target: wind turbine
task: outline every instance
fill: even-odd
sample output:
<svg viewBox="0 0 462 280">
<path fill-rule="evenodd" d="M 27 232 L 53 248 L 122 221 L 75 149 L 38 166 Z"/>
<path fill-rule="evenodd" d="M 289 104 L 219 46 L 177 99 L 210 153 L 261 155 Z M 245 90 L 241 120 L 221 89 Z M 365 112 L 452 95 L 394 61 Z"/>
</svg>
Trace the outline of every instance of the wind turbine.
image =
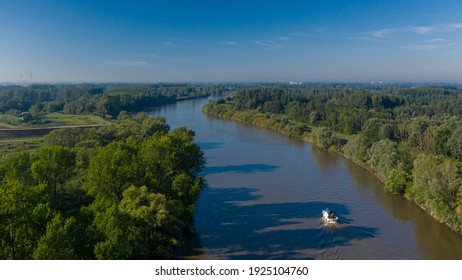
<svg viewBox="0 0 462 280">
<path fill-rule="evenodd" d="M 30 82 L 29 85 L 32 85 L 32 80 L 33 76 L 31 71 L 29 77 L 30 78 Z"/>
<path fill-rule="evenodd" d="M 23 80 L 24 82 L 23 78 L 23 74 L 21 72 L 20 76 L 21 80 L 20 78 L 20 86 L 24 85 L 23 84 Z"/>
</svg>

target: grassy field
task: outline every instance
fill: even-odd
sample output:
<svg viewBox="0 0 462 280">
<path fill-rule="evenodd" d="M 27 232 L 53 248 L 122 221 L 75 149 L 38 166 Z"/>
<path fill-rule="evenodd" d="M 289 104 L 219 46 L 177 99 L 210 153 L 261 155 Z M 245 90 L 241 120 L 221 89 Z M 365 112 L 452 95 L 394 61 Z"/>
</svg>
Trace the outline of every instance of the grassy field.
<svg viewBox="0 0 462 280">
<path fill-rule="evenodd" d="M 71 126 L 75 127 L 92 125 L 93 126 L 101 126 L 108 125 L 111 123 L 98 116 L 92 115 L 69 115 L 57 113 L 51 113 L 43 116 L 43 121 L 39 124 L 30 125 L 26 124 L 14 125 L 14 122 L 5 123 L 1 121 L 3 116 L 3 120 L 7 120 L 8 115 L 0 115 L 0 152 L 7 151 L 15 151 L 34 148 L 38 142 L 36 140 L 53 130 L 62 127 L 67 127 Z"/>
<path fill-rule="evenodd" d="M 108 125 L 111 123 L 98 116 L 92 115 L 70 115 L 58 113 L 45 114 L 44 118 L 46 121 L 46 126 L 51 126 L 72 125 Z"/>
<path fill-rule="evenodd" d="M 0 114 L 0 128 L 11 128 L 15 127 L 21 123 L 21 118 L 12 115 L 6 114 Z"/>
<path fill-rule="evenodd" d="M 22 124 L 19 117 L 14 116 L 5 114 L 0 114 L 0 128 L 24 128 L 43 127 L 56 126 L 79 125 L 106 125 L 111 123 L 98 116 L 92 115 L 70 115 L 58 113 L 50 113 L 43 116 L 43 123 L 39 124 L 29 125 L 31 124 Z"/>
<path fill-rule="evenodd" d="M 43 141 L 43 137 L 36 137 L 34 138 L 20 138 L 4 139 L 0 139 L 0 160 L 6 156 L 12 153 L 28 150 L 29 151 L 35 150 L 39 148 Z"/>
</svg>

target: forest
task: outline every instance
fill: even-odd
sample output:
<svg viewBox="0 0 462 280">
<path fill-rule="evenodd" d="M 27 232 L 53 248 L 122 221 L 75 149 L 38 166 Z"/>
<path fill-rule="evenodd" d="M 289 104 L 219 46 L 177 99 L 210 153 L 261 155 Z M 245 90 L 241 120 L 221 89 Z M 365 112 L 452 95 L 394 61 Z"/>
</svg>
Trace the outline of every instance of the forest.
<svg viewBox="0 0 462 280">
<path fill-rule="evenodd" d="M 241 90 L 235 95 L 209 102 L 203 109 L 205 113 L 279 131 L 287 135 L 302 138 L 313 143 L 322 148 L 337 152 L 372 171 L 385 183 L 384 187 L 386 191 L 402 195 L 418 204 L 436 219 L 458 232 L 462 232 L 462 90 L 456 86 L 429 86 L 411 87 L 401 86 L 380 88 L 327 85 L 313 85 L 302 87 L 280 87 L 272 86 L 251 88 Z"/>
<path fill-rule="evenodd" d="M 121 111 L 137 112 L 152 107 L 173 103 L 179 100 L 222 94 L 234 89 L 235 85 L 181 84 L 92 84 L 62 85 L 38 84 L 25 87 L 19 86 L 6 86 L 0 87 L 0 122 L 16 125 L 24 123 L 35 124 L 43 122 L 43 114 L 58 112 L 65 114 L 77 115 L 84 114 L 93 114 L 103 116 L 109 119 L 117 117 Z"/>
<path fill-rule="evenodd" d="M 72 129 L 55 130 L 45 137 L 43 146 L 36 151 L 25 151 L 8 155 L 0 164 L 0 249 L 0 259 L 157 259 L 170 257 L 174 249 L 181 241 L 183 236 L 192 230 L 191 223 L 195 202 L 204 186 L 203 179 L 198 175 L 204 165 L 203 151 L 193 142 L 195 133 L 183 127 L 170 131 L 163 117 L 152 118 L 141 112 L 135 118 L 123 111 L 111 125 L 100 128 Z"/>
<path fill-rule="evenodd" d="M 68 128 L 55 130 L 39 140 L 33 148 L 20 151 L 15 150 L 0 157 L 0 259 L 163 259 L 172 257 L 174 250 L 194 231 L 192 220 L 196 201 L 204 186 L 203 178 L 199 175 L 205 163 L 202 150 L 194 142 L 194 132 L 183 127 L 171 130 L 163 117 L 149 117 L 145 112 L 133 113 L 138 110 L 191 98 L 203 97 L 228 91 L 232 86 L 164 84 L 146 85 L 34 85 L 27 87 L 12 86 L 0 87 L 0 113 L 24 124 L 33 125 L 44 121 L 42 115 L 53 111 L 65 114 L 89 114 L 101 116 L 107 120 L 104 126 L 91 128 Z"/>
</svg>

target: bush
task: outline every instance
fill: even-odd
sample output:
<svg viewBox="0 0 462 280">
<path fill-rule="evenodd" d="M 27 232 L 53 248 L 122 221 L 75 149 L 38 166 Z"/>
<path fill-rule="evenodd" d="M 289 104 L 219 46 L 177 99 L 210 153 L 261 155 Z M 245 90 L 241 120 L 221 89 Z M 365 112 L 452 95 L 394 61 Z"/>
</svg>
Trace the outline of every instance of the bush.
<svg viewBox="0 0 462 280">
<path fill-rule="evenodd" d="M 372 144 L 372 141 L 367 137 L 361 134 L 357 134 L 359 135 L 352 136 L 343 148 L 343 151 L 346 156 L 358 161 L 362 162 L 366 162 L 369 158 L 369 150 Z"/>
<path fill-rule="evenodd" d="M 402 170 L 395 169 L 390 172 L 390 173 L 387 179 L 387 181 L 384 187 L 384 189 L 388 192 L 398 194 L 404 194 L 406 188 L 409 183 L 410 175 L 404 171 Z"/>
<path fill-rule="evenodd" d="M 327 149 L 332 146 L 337 146 L 339 143 L 339 139 L 335 133 L 335 132 L 327 128 L 321 127 L 323 128 L 319 128 L 314 131 L 315 136 L 314 138 L 318 146 L 322 148 Z"/>
</svg>

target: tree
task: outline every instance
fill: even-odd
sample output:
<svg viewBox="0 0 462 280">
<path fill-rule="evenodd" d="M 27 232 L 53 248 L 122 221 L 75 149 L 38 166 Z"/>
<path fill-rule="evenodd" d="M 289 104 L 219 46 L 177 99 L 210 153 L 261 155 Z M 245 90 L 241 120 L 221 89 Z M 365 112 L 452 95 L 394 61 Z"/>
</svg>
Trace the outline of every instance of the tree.
<svg viewBox="0 0 462 280">
<path fill-rule="evenodd" d="M 31 170 L 34 178 L 38 181 L 46 184 L 51 187 L 52 197 L 54 203 L 57 199 L 58 187 L 63 185 L 66 180 L 70 178 L 73 172 L 75 163 L 75 153 L 68 148 L 57 146 L 51 146 L 49 147 L 43 147 L 36 153 L 36 159 L 32 165 Z"/>
<path fill-rule="evenodd" d="M 116 117 L 122 109 L 124 109 L 121 105 L 121 96 L 118 94 L 112 93 L 114 94 L 110 94 L 104 95 L 102 97 L 97 104 L 97 112 L 109 115 L 113 117 Z"/>
<path fill-rule="evenodd" d="M 167 134 L 170 129 L 170 126 L 166 123 L 166 119 L 162 117 L 148 117 L 141 119 L 142 121 L 142 129 L 141 134 L 144 140 L 145 139 L 146 139 L 153 135 L 153 134 L 158 133 L 163 134 L 161 135 Z M 137 116 L 137 120 L 141 117 Z"/>
<path fill-rule="evenodd" d="M 124 197 L 120 204 L 120 210 L 124 213 L 128 214 L 133 221 L 139 234 L 137 234 L 137 258 L 165 258 L 169 256 L 173 247 L 178 244 L 178 240 L 180 236 L 183 225 L 178 217 L 178 213 L 175 201 L 169 201 L 164 195 L 150 192 L 147 187 L 142 187 L 138 188 L 133 186 L 124 191 Z"/>
<path fill-rule="evenodd" d="M 321 122 L 322 117 L 321 116 L 318 112 L 314 111 L 310 113 L 310 118 L 309 116 L 310 123 L 315 124 L 317 124 L 320 120 Z"/>
<path fill-rule="evenodd" d="M 135 226 L 128 215 L 120 211 L 117 204 L 112 204 L 109 208 L 95 212 L 95 218 L 93 223 L 102 240 L 98 242 L 95 246 L 94 252 L 97 259 L 130 259 L 134 258 L 136 247 L 134 244 L 137 238 L 136 234 L 137 234 Z"/>
<path fill-rule="evenodd" d="M 5 158 L 5 159 L 0 166 L 0 174 L 3 173 L 3 177 L 7 179 L 16 180 L 26 185 L 32 185 L 34 182 L 30 168 L 32 163 L 31 157 L 29 152 L 18 152 L 20 153 L 13 154 Z"/>
<path fill-rule="evenodd" d="M 64 260 L 79 259 L 76 248 L 80 245 L 83 243 L 78 241 L 83 237 L 78 235 L 77 220 L 73 217 L 65 219 L 59 212 L 47 225 L 46 232 L 40 239 L 36 248 L 33 254 L 34 259 L 49 260 Z"/>
<path fill-rule="evenodd" d="M 113 204 L 107 208 L 100 203 L 94 204 L 95 216 L 94 224 L 102 239 L 95 245 L 95 254 L 98 259 L 154 259 L 165 258 L 170 256 L 172 249 L 176 245 L 181 234 L 182 223 L 178 218 L 178 214 L 174 201 L 169 201 L 164 195 L 150 192 L 147 187 L 139 187 L 131 186 L 123 192 L 123 198 L 119 204 Z"/>
<path fill-rule="evenodd" d="M 458 196 L 461 192 L 462 180 L 459 169 L 455 163 L 449 160 L 443 160 L 443 158 L 424 154 L 420 154 L 414 162 L 413 177 L 413 184 L 408 193 L 414 200 L 428 210 L 434 216 L 439 220 L 446 223 L 453 228 L 459 230 L 462 222 L 461 218 L 457 213 L 457 209 L 460 205 L 458 200 Z"/>
<path fill-rule="evenodd" d="M 88 194 L 98 200 L 102 199 L 114 202 L 119 202 L 122 198 L 122 194 L 125 189 L 139 180 L 138 171 L 139 167 L 136 156 L 136 149 L 121 141 L 115 141 L 102 148 L 92 157 L 88 168 L 86 184 L 88 189 Z"/>
<path fill-rule="evenodd" d="M 381 121 L 377 118 L 372 118 L 368 120 L 362 129 L 362 134 L 370 139 L 374 142 L 380 140 L 380 135 L 379 135 L 381 127 L 382 127 Z"/>
<path fill-rule="evenodd" d="M 144 184 L 152 191 L 164 194 L 169 198 L 176 199 L 178 195 L 172 188 L 173 181 L 178 174 L 184 173 L 192 177 L 196 177 L 202 169 L 205 163 L 203 157 L 203 153 L 198 145 L 193 143 L 194 133 L 188 130 L 184 127 L 180 127 L 165 135 L 161 135 L 157 134 L 143 143 L 139 155 L 144 174 Z"/>
<path fill-rule="evenodd" d="M 459 127 L 455 130 L 454 130 L 452 134 L 447 143 L 450 154 L 453 158 L 458 160 L 462 160 L 462 127 Z"/>
<path fill-rule="evenodd" d="M 435 136 L 433 139 L 434 141 L 434 145 L 436 154 L 443 155 L 449 155 L 449 152 L 448 141 L 451 135 L 451 131 L 450 130 L 446 125 L 443 125 L 438 127 L 436 131 Z"/>
<path fill-rule="evenodd" d="M 336 134 L 331 130 L 327 128 L 322 127 L 315 130 L 314 131 L 316 142 L 319 146 L 325 149 L 327 149 L 331 147 L 331 146 L 335 146 L 339 144 L 340 142 Z"/>
<path fill-rule="evenodd" d="M 395 138 L 395 129 L 392 124 L 388 123 L 386 123 L 381 126 L 379 131 L 379 135 L 378 135 L 380 139 L 387 139 L 394 140 Z"/>
<path fill-rule="evenodd" d="M 0 228 L 0 254 L 2 259 L 30 259 L 37 242 L 42 234 L 48 218 L 50 214 L 50 210 L 47 193 L 47 186 L 43 184 L 32 186 L 28 186 L 19 180 L 11 179 L 4 179 L 0 188 L 0 215 L 1 219 Z"/>
<path fill-rule="evenodd" d="M 384 178 L 388 178 L 390 172 L 398 166 L 399 162 L 399 156 L 396 143 L 388 139 L 385 139 L 378 142 L 374 143 L 369 151 L 369 157 L 368 164 L 371 166 L 372 170 Z"/>
<path fill-rule="evenodd" d="M 384 189 L 389 192 L 397 194 L 403 194 L 409 184 L 410 178 L 409 174 L 403 170 L 399 169 L 395 169 L 390 172 L 390 173 L 385 184 Z"/>
<path fill-rule="evenodd" d="M 355 160 L 362 162 L 366 162 L 369 158 L 369 149 L 372 145 L 372 141 L 367 137 L 362 135 L 363 134 L 358 134 L 356 135 L 351 137 L 348 142 L 344 145 L 342 149 L 346 156 L 353 158 Z"/>
<path fill-rule="evenodd" d="M 47 135 L 44 137 L 45 143 L 46 143 L 51 146 L 57 146 L 70 147 L 68 148 L 74 147 L 80 140 L 81 142 L 82 134 L 85 132 L 81 129 L 77 128 L 67 128 L 63 129 L 57 129 L 52 131 Z"/>
</svg>

